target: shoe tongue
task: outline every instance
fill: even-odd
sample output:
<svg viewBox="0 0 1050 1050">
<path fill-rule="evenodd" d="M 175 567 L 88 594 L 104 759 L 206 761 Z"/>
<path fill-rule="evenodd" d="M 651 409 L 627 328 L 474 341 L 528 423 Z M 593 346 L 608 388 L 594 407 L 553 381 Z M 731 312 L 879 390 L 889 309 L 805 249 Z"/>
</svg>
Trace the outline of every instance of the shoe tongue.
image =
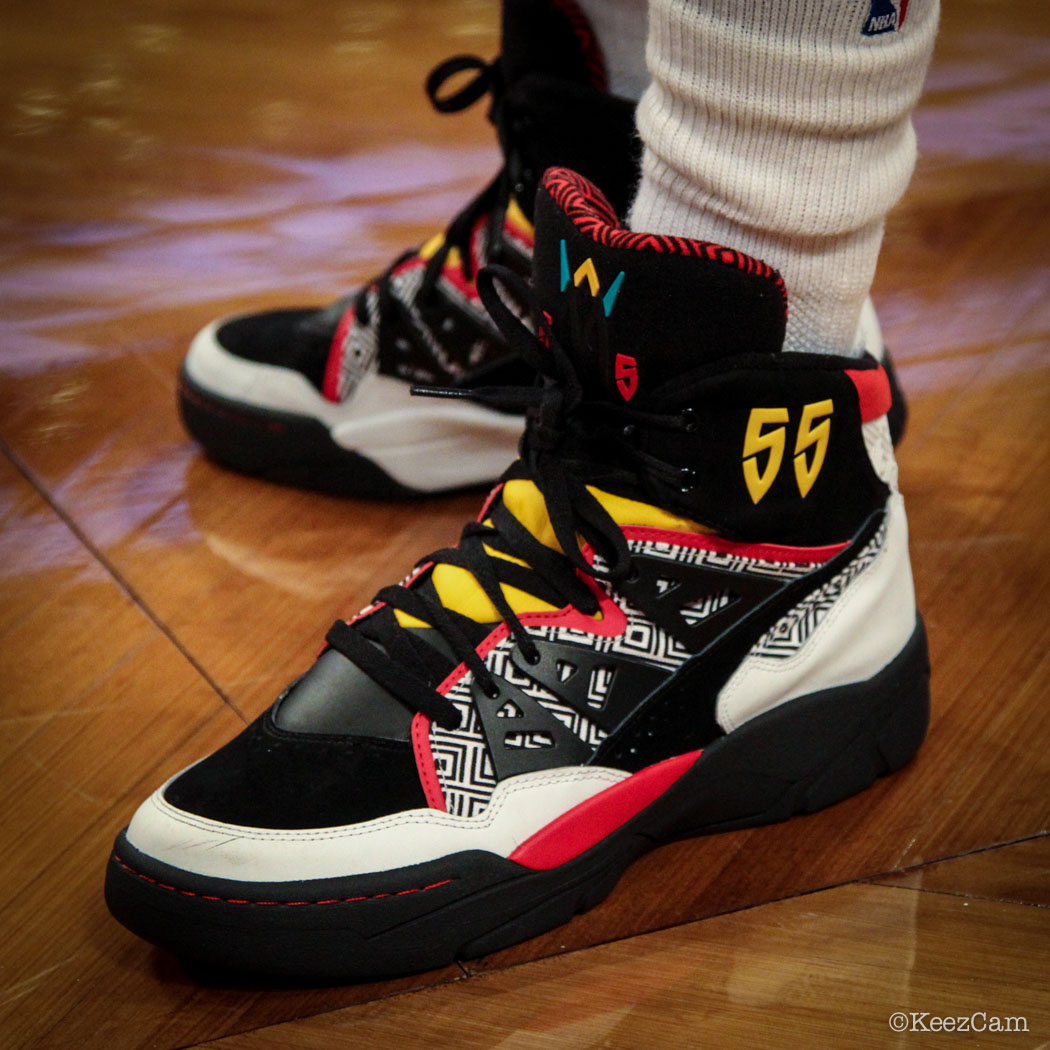
<svg viewBox="0 0 1050 1050">
<path fill-rule="evenodd" d="M 497 623 L 500 615 L 474 576 L 465 569 L 455 565 L 439 564 L 433 571 L 431 578 L 435 592 L 444 606 L 482 624 Z M 592 488 L 592 492 L 612 518 L 622 526 L 633 525 L 680 532 L 695 533 L 710 531 L 695 522 L 652 505 Z M 517 479 L 503 484 L 498 497 L 523 526 L 544 545 L 556 550 L 560 549 L 552 527 L 543 495 L 532 481 Z M 517 614 L 555 611 L 554 607 L 534 596 L 505 584 L 503 588 L 504 595 Z M 403 627 L 421 627 L 430 626 L 398 610 L 397 617 Z"/>
<path fill-rule="evenodd" d="M 588 395 L 642 408 L 658 396 L 663 404 L 681 376 L 711 362 L 751 353 L 772 354 L 782 350 L 786 319 L 786 296 L 781 276 L 766 264 L 729 248 L 684 238 L 634 232 L 623 229 L 605 198 L 588 180 L 566 169 L 549 169 L 537 197 L 533 280 L 539 305 L 549 317 L 558 340 L 572 358 Z"/>
<path fill-rule="evenodd" d="M 595 35 L 588 20 L 574 0 L 503 0 L 500 65 L 506 82 L 512 84 L 528 74 L 544 74 L 606 90 L 607 84 L 605 63 Z"/>
</svg>

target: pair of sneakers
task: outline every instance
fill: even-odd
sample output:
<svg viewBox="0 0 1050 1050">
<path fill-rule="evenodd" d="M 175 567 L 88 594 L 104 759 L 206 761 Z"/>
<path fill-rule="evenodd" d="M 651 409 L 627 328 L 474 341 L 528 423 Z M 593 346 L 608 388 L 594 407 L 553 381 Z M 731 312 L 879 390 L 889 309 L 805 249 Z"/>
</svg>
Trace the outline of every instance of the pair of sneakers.
<svg viewBox="0 0 1050 1050">
<path fill-rule="evenodd" d="M 399 260 L 381 279 L 329 310 L 255 315 L 204 330 L 188 355 L 180 394 L 187 423 L 214 456 L 241 468 L 339 491 L 394 495 L 458 487 L 492 478 L 496 455 L 513 461 L 455 546 L 432 553 L 349 622 L 333 624 L 319 659 L 236 739 L 159 787 L 118 837 L 105 879 L 108 907 L 134 933 L 207 965 L 306 978 L 362 979 L 420 970 L 493 951 L 545 931 L 600 901 L 636 856 L 663 840 L 772 822 L 833 804 L 907 762 L 922 742 L 928 718 L 928 656 L 914 596 L 890 430 L 892 384 L 880 359 L 782 353 L 787 296 L 775 270 L 726 246 L 625 230 L 619 220 L 633 178 L 621 148 L 611 160 L 579 147 L 604 112 L 629 127 L 629 105 L 602 94 L 585 24 L 552 14 L 550 52 L 573 76 L 516 64 L 505 21 L 504 57 L 451 98 L 432 93 L 448 109 L 490 90 L 507 163 L 497 180 L 437 241 Z M 578 152 L 548 156 L 545 137 L 580 97 L 590 100 L 554 137 Z M 564 159 L 600 178 L 612 163 L 614 202 Z M 545 119 L 521 123 L 528 104 Z M 433 398 L 408 398 L 412 383 Z"/>
</svg>

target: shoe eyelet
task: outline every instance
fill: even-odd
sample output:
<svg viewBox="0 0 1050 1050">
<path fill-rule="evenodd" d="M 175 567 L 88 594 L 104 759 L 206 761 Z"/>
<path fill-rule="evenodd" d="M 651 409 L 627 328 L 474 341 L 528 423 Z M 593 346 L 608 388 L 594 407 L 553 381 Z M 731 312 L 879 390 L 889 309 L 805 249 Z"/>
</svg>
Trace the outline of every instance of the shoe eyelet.
<svg viewBox="0 0 1050 1050">
<path fill-rule="evenodd" d="M 624 578 L 624 582 L 630 584 L 636 583 L 640 578 L 640 571 L 637 564 L 632 564 L 628 573 Z"/>
<path fill-rule="evenodd" d="M 681 421 L 683 430 L 687 433 L 694 433 L 700 428 L 695 410 L 691 408 L 686 408 L 681 413 Z"/>
<path fill-rule="evenodd" d="M 688 493 L 694 490 L 696 483 L 696 472 L 689 468 L 684 468 L 680 471 L 679 478 L 680 492 L 684 493 Z"/>
<path fill-rule="evenodd" d="M 542 656 L 538 650 L 534 650 L 531 655 L 523 650 L 522 651 L 519 646 L 519 651 L 527 664 L 531 666 L 536 666 L 542 661 Z"/>
<path fill-rule="evenodd" d="M 626 440 L 634 442 L 633 441 L 636 435 L 636 428 L 634 424 L 626 424 L 622 430 L 622 435 Z"/>
<path fill-rule="evenodd" d="M 492 686 L 481 685 L 481 689 L 485 696 L 492 700 L 498 700 L 501 695 L 499 688 L 493 684 Z"/>
</svg>

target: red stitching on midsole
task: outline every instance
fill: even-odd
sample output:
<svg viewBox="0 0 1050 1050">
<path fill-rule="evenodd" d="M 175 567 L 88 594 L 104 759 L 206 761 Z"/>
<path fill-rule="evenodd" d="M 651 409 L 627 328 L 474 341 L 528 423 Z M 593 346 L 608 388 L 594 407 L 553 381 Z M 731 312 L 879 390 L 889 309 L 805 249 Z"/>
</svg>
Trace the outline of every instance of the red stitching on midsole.
<svg viewBox="0 0 1050 1050">
<path fill-rule="evenodd" d="M 285 901 L 234 899 L 182 889 L 159 881 L 134 869 L 114 853 L 112 858 L 126 871 L 140 879 L 167 891 L 206 900 L 235 904 L 248 904 L 264 906 L 275 906 L 298 907 L 310 905 L 325 905 L 354 902 L 406 895 L 436 888 L 451 883 L 455 879 L 447 879 L 421 887 L 397 891 L 345 898 L 340 898 L 311 901 Z"/>
</svg>

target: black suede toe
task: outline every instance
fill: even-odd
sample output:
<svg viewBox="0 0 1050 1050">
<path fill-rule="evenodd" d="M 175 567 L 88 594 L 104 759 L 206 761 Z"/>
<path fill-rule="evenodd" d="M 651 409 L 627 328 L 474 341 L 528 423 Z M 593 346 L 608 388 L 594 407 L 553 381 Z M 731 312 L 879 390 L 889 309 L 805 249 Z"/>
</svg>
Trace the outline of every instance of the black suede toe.
<svg viewBox="0 0 1050 1050">
<path fill-rule="evenodd" d="M 414 808 L 428 806 L 419 779 L 411 743 L 362 737 L 290 733 L 275 727 L 269 710 L 228 744 L 175 779 L 164 792 L 168 803 L 189 813 L 235 825 L 283 829 L 328 827 L 355 823 Z"/>
<path fill-rule="evenodd" d="M 325 369 L 335 329 L 330 312 L 316 309 L 285 309 L 251 314 L 225 321 L 216 331 L 216 339 L 225 350 L 247 360 L 292 369 L 304 375 L 318 390 L 322 389 Z"/>
</svg>

